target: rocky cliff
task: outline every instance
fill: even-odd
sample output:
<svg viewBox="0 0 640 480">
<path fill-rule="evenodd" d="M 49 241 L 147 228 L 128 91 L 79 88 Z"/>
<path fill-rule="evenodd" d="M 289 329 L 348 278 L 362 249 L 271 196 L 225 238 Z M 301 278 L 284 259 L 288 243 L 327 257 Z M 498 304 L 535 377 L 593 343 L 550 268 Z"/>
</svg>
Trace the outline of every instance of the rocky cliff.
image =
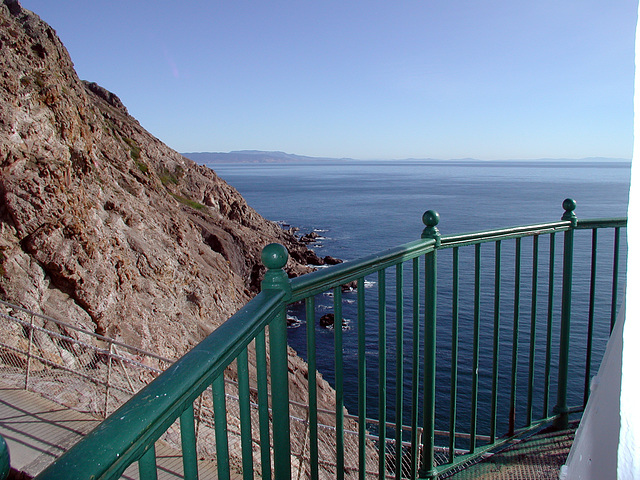
<svg viewBox="0 0 640 480">
<path fill-rule="evenodd" d="M 291 277 L 310 270 L 307 264 L 324 262 L 290 233 L 257 214 L 239 194 L 212 171 L 182 156 L 144 130 L 115 95 L 96 84 L 79 80 L 69 55 L 53 29 L 14 0 L 1 0 L 0 5 L 0 299 L 169 358 L 181 356 L 247 302 L 257 290 L 263 273 L 259 255 L 264 245 L 274 242 L 285 244 L 291 255 L 286 269 Z M 306 402 L 309 371 L 307 365 L 290 349 L 289 362 L 291 400 Z M 41 341 L 38 354 L 56 364 L 62 355 L 69 362 L 69 345 Z M 321 376 L 317 376 L 319 408 L 334 410 L 335 393 Z M 0 334 L 7 345 L 25 344 L 26 330 L 6 327 L 0 321 Z M 292 439 L 292 451 L 303 450 L 305 435 L 298 421 Z M 321 459 L 329 461 L 335 454 L 331 439 L 321 444 Z M 306 412 L 293 404 L 291 413 L 305 419 Z M 3 350 L 0 361 L 11 363 L 13 353 Z M 323 424 L 336 424 L 331 415 L 320 414 Z M 249 349 L 250 371 L 255 372 L 255 354 Z M 51 395 L 46 383 L 31 388 Z M 357 449 L 355 437 L 348 437 L 349 450 Z M 348 430 L 356 430 L 355 422 L 347 420 Z M 237 448 L 230 453 L 235 460 L 240 459 Z M 234 367 L 225 372 L 234 379 Z"/>
<path fill-rule="evenodd" d="M 36 15 L 22 8 L 16 0 L 4 0 L 0 5 L 0 298 L 169 357 L 179 356 L 242 306 L 258 288 L 261 275 L 260 250 L 266 243 L 279 242 L 288 247 L 292 258 L 286 268 L 291 276 L 307 271 L 305 264 L 319 260 L 290 234 L 257 214 L 239 194 L 212 171 L 185 158 L 145 131 L 115 95 L 96 84 L 79 80 L 69 55 L 53 29 Z"/>
</svg>

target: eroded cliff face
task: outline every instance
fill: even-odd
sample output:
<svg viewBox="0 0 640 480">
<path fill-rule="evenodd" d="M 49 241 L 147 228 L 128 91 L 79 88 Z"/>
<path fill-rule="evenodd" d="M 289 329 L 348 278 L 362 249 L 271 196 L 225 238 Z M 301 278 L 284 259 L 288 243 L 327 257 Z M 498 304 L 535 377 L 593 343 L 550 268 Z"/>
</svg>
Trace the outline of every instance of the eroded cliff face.
<svg viewBox="0 0 640 480">
<path fill-rule="evenodd" d="M 318 259 L 289 233 L 259 216 L 238 193 L 212 171 L 185 158 L 148 133 L 131 117 L 118 97 L 94 83 L 82 82 L 76 75 L 70 57 L 54 31 L 36 15 L 20 7 L 16 0 L 5 0 L 0 5 L 0 298 L 171 358 L 179 356 L 242 306 L 258 288 L 261 274 L 260 251 L 265 244 L 278 241 L 288 248 L 292 257 L 287 267 L 291 276 L 307 271 L 305 264 Z"/>
</svg>

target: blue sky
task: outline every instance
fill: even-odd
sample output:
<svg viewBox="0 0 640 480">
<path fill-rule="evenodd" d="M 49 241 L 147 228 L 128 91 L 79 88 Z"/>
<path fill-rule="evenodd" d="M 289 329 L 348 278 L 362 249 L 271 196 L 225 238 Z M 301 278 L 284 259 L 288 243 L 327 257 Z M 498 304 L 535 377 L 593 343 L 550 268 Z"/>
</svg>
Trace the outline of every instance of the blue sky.
<svg viewBox="0 0 640 480">
<path fill-rule="evenodd" d="M 633 137 L 634 38 L 638 3 L 631 0 L 529 0 L 407 0 L 367 1 L 127 0 L 20 0 L 23 6 L 37 13 L 55 29 L 69 51 L 80 77 L 98 83 L 117 94 L 145 128 L 177 151 L 277 150 L 305 155 L 369 159 L 420 158 L 455 158 L 506 159 L 608 157 L 631 158 Z"/>
</svg>

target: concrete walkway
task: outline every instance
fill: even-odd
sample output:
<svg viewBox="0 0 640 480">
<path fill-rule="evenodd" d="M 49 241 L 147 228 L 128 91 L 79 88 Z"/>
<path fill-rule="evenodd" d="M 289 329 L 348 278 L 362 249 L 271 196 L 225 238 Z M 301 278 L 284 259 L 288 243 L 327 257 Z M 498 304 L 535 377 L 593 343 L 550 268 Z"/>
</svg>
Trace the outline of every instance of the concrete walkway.
<svg viewBox="0 0 640 480">
<path fill-rule="evenodd" d="M 8 445 L 12 470 L 22 474 L 22 478 L 32 478 L 41 472 L 58 457 L 69 449 L 83 437 L 100 423 L 100 419 L 84 413 L 77 412 L 50 401 L 35 393 L 19 389 L 0 388 L 0 433 L 5 439 Z M 159 479 L 177 479 L 183 477 L 181 453 L 161 442 L 156 442 L 156 450 Z M 209 461 L 199 461 L 199 478 L 217 478 L 217 473 L 214 462 Z M 125 472 L 122 478 L 134 480 L 138 479 L 137 464 L 133 464 Z"/>
</svg>

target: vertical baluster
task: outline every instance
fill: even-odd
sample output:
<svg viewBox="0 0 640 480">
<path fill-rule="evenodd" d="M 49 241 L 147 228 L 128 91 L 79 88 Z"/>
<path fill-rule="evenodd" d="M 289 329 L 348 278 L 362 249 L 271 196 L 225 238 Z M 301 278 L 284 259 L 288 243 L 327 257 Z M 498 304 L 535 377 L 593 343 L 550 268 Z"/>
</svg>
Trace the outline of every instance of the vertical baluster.
<svg viewBox="0 0 640 480">
<path fill-rule="evenodd" d="M 490 435 L 490 443 L 494 443 L 496 439 L 497 409 L 498 382 L 499 364 L 499 344 L 500 322 L 500 304 L 501 282 L 501 240 L 495 241 L 494 292 L 494 315 L 493 338 L 492 384 L 491 414 Z"/>
<path fill-rule="evenodd" d="M 272 413 L 272 423 L 278 428 L 273 428 L 274 468 L 274 478 L 291 478 L 289 404 L 288 371 L 287 333 L 286 326 L 286 310 L 284 304 L 281 310 L 270 323 L 269 328 L 271 371 Z M 287 275 L 283 269 L 288 259 L 288 253 L 285 247 L 279 244 L 268 244 L 263 250 L 261 256 L 262 261 L 268 268 L 261 286 L 263 290 L 282 290 L 289 299 L 291 295 L 291 286 Z"/>
<path fill-rule="evenodd" d="M 357 282 L 357 305 L 358 337 L 358 419 L 359 471 L 359 479 L 364 480 L 366 477 L 366 409 L 367 405 L 366 376 L 366 349 L 365 312 L 365 291 L 364 278 L 359 278 Z"/>
<path fill-rule="evenodd" d="M 550 371 L 551 365 L 551 350 L 552 336 L 553 316 L 554 294 L 555 258 L 555 233 L 549 234 L 549 272 L 548 299 L 547 320 L 545 370 L 544 385 L 543 414 L 545 418 L 549 416 Z"/>
<path fill-rule="evenodd" d="M 532 281 L 531 290 L 531 312 L 529 361 L 528 384 L 527 415 L 526 425 L 530 426 L 532 421 L 533 407 L 533 391 L 534 381 L 535 359 L 536 332 L 537 314 L 538 267 L 539 259 L 539 235 L 533 237 Z"/>
<path fill-rule="evenodd" d="M 436 369 L 436 300 L 437 278 L 437 248 L 440 244 L 440 235 L 436 226 L 439 222 L 439 213 L 429 209 L 423 216 L 423 222 L 426 226 L 422 234 L 422 238 L 434 239 L 436 249 L 432 252 L 425 255 L 425 328 L 424 339 L 424 403 L 422 443 L 423 443 L 422 459 L 419 476 L 429 478 L 433 478 L 438 475 L 434 463 L 435 397 Z"/>
<path fill-rule="evenodd" d="M 216 451 L 218 472 L 218 478 L 225 480 L 230 480 L 229 455 L 226 410 L 225 384 L 223 375 L 219 375 L 212 383 L 212 391 L 214 412 L 215 434 Z"/>
<path fill-rule="evenodd" d="M 378 273 L 378 343 L 379 390 L 378 394 L 379 426 L 379 440 L 380 444 L 379 451 L 379 478 L 385 478 L 386 474 L 386 403 L 387 399 L 386 342 L 386 271 L 381 269 Z"/>
<path fill-rule="evenodd" d="M 403 365 L 404 361 L 403 350 L 403 318 L 404 314 L 403 295 L 403 264 L 401 263 L 396 266 L 396 365 L 396 408 L 395 417 L 396 415 L 395 456 L 396 478 L 402 478 L 402 445 L 403 433 L 402 429 L 403 421 Z"/>
<path fill-rule="evenodd" d="M 248 353 L 246 348 L 240 352 L 237 358 L 238 390 L 240 418 L 243 479 L 248 480 L 253 479 L 253 462 L 252 439 L 251 417 L 250 404 L 249 382 L 248 359 Z"/>
<path fill-rule="evenodd" d="M 449 462 L 453 463 L 455 457 L 456 437 L 457 393 L 458 355 L 458 333 L 459 311 L 459 247 L 454 247 L 453 252 L 452 292 L 452 312 L 451 335 L 451 363 L 450 382 L 451 386 L 450 395 L 450 413 L 449 436 Z"/>
<path fill-rule="evenodd" d="M 289 478 L 291 474 L 290 453 L 289 397 L 288 384 L 288 360 L 286 330 L 286 313 L 284 308 L 271 323 L 269 327 L 270 348 L 271 352 L 272 406 L 273 419 L 274 473 L 274 478 Z"/>
<path fill-rule="evenodd" d="M 570 332 L 572 275 L 573 267 L 573 239 L 574 233 L 573 229 L 577 224 L 577 218 L 573 212 L 576 206 L 576 202 L 570 199 L 566 199 L 563 203 L 564 213 L 562 219 L 571 221 L 571 228 L 565 232 L 564 243 L 561 319 L 558 370 L 558 381 L 557 402 L 553 412 L 557 415 L 553 425 L 558 429 L 566 429 L 568 424 L 567 388 Z"/>
<path fill-rule="evenodd" d="M 416 478 L 417 473 L 418 451 L 418 417 L 419 379 L 419 305 L 420 288 L 419 267 L 419 259 L 414 257 L 412 272 L 413 276 L 412 313 L 413 317 L 412 330 L 412 392 L 411 431 L 411 445 L 410 478 Z"/>
<path fill-rule="evenodd" d="M 190 403 L 180 417 L 180 428 L 183 463 L 184 478 L 187 480 L 198 480 L 198 474 L 197 456 L 196 445 L 196 440 L 193 403 Z"/>
<path fill-rule="evenodd" d="M 334 296 L 334 342 L 335 364 L 336 414 L 336 462 L 337 474 L 336 478 L 340 479 L 344 479 L 344 397 L 343 374 L 343 365 L 342 314 L 342 291 L 340 286 L 334 288 L 333 292 Z"/>
<path fill-rule="evenodd" d="M 514 289 L 514 304 L 513 325 L 512 348 L 511 382 L 510 399 L 509 424 L 509 435 L 513 436 L 515 431 L 516 403 L 516 393 L 517 375 L 518 353 L 519 329 L 520 301 L 521 262 L 521 238 L 516 238 L 515 268 Z"/>
<path fill-rule="evenodd" d="M 317 396 L 316 357 L 315 318 L 315 301 L 314 297 L 307 297 L 305 301 L 306 315 L 308 371 L 309 419 L 310 458 L 311 474 L 311 478 L 315 480 L 319 479 L 318 462 L 318 437 Z"/>
<path fill-rule="evenodd" d="M 11 469 L 10 462 L 10 457 L 8 447 L 4 438 L 0 434 L 0 479 L 8 479 Z"/>
<path fill-rule="evenodd" d="M 256 336 L 255 341 L 258 397 L 258 408 L 260 439 L 261 463 L 262 478 L 266 479 L 271 478 L 271 464 L 269 420 L 269 405 L 268 401 L 269 397 L 267 374 L 266 345 L 265 331 L 261 330 Z"/>
<path fill-rule="evenodd" d="M 477 421 L 477 406 L 478 388 L 479 366 L 479 328 L 480 306 L 480 292 L 481 246 L 478 242 L 475 246 L 474 294 L 473 341 L 472 378 L 471 404 L 470 439 L 470 452 L 473 453 L 476 447 Z"/>
<path fill-rule="evenodd" d="M 585 366 L 585 377 L 583 399 L 583 405 L 585 407 L 589 396 L 590 384 L 590 376 L 592 351 L 593 331 L 595 308 L 596 275 L 597 265 L 597 228 L 592 229 L 591 268 L 589 301 L 588 322 L 587 344 Z"/>
<path fill-rule="evenodd" d="M 157 472 L 156 459 L 155 444 L 151 444 L 147 449 L 138 462 L 139 476 L 141 480 L 157 480 Z"/>
<path fill-rule="evenodd" d="M 620 242 L 620 227 L 615 227 L 614 247 L 613 270 L 612 292 L 611 315 L 610 328 L 610 332 L 612 331 L 616 320 L 618 288 L 619 270 Z"/>
</svg>

